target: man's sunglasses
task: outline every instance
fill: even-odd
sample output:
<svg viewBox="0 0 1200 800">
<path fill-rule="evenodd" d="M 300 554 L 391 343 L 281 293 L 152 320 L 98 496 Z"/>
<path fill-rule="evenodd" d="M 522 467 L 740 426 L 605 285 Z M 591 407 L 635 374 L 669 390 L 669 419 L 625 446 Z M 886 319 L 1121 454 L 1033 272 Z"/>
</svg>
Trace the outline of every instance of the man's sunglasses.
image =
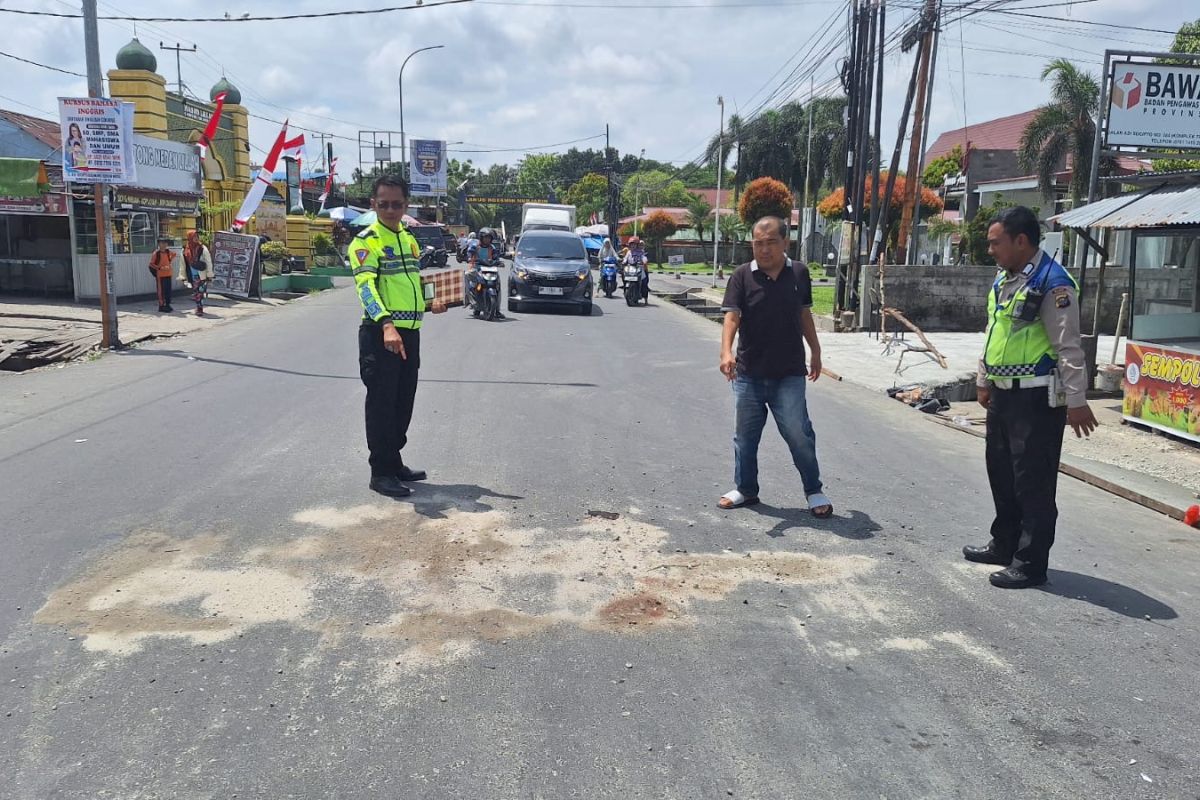
<svg viewBox="0 0 1200 800">
<path fill-rule="evenodd" d="M 407 207 L 408 203 L 407 201 L 374 201 L 374 208 L 382 210 L 389 210 L 387 209 L 401 210 Z"/>
</svg>

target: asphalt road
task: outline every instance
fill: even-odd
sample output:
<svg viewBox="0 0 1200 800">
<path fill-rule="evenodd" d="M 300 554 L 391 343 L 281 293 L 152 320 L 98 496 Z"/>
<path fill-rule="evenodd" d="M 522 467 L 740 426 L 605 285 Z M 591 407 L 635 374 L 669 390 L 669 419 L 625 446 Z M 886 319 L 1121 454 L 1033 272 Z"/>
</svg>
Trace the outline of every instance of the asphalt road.
<svg viewBox="0 0 1200 800">
<path fill-rule="evenodd" d="M 989 506 L 980 440 L 925 422 L 916 412 L 860 389 L 822 379 L 810 395 L 834 521 L 811 519 L 782 441 L 769 429 L 762 450 L 764 506 L 723 514 L 714 503 L 731 482 L 731 396 L 716 368 L 718 327 L 667 304 L 628 309 L 620 298 L 598 301 L 593 316 L 520 314 L 498 324 L 469 320 L 461 309 L 430 320 L 424 330 L 422 380 L 407 461 L 431 472 L 411 502 L 392 502 L 368 492 L 355 348 L 356 298 L 345 289 L 303 299 L 273 313 L 63 369 L 0 380 L 0 798 L 1200 798 L 1200 735 L 1197 730 L 1200 536 L 1167 519 L 1062 477 L 1059 539 L 1048 589 L 1006 593 L 987 585 L 987 568 L 961 562 L 959 546 L 984 540 Z"/>
</svg>

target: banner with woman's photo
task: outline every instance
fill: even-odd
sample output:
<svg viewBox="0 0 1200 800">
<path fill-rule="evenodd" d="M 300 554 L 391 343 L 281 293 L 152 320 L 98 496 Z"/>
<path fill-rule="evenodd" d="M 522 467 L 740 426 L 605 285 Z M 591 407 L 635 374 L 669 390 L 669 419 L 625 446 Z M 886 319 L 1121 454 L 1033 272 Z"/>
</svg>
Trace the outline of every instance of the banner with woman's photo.
<svg viewBox="0 0 1200 800">
<path fill-rule="evenodd" d="M 133 139 L 134 104 L 106 98 L 59 98 L 63 175 L 66 183 L 134 184 L 137 178 Z"/>
</svg>

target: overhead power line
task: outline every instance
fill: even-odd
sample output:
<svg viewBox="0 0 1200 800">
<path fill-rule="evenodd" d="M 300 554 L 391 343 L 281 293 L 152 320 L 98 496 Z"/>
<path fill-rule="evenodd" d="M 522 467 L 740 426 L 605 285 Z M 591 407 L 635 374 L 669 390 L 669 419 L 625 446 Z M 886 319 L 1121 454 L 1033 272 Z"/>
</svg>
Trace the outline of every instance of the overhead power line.
<svg viewBox="0 0 1200 800">
<path fill-rule="evenodd" d="M 5 52 L 0 51 L 0 55 L 16 61 L 39 67 L 45 69 L 68 75 L 86 78 L 86 75 L 79 73 L 62 69 L 24 58 Z"/>
<path fill-rule="evenodd" d="M 474 2 L 476 0 L 440 0 L 430 3 L 367 9 L 350 9 L 334 11 L 261 16 L 254 16 L 247 14 L 237 17 L 229 15 L 222 17 L 144 17 L 119 15 L 99 16 L 98 20 L 109 20 L 133 22 L 200 23 L 235 23 L 318 19 L 340 17 L 375 15 L 403 11 L 421 10 L 443 6 Z M 81 19 L 83 14 L 25 9 L 0 8 L 0 12 L 21 15 Z"/>
</svg>

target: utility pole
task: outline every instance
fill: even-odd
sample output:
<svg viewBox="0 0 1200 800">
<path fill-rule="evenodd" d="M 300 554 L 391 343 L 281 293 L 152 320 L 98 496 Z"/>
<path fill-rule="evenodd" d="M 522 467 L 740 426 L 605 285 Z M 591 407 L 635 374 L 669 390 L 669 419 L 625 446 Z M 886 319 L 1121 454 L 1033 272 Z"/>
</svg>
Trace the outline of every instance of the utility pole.
<svg viewBox="0 0 1200 800">
<path fill-rule="evenodd" d="M 92 186 L 97 230 L 97 247 L 99 271 L 99 290 L 102 319 L 102 349 L 121 347 L 113 290 L 113 277 L 112 266 L 109 260 L 109 249 L 110 236 L 107 219 L 108 194 L 105 185 L 97 183 Z M 86 65 L 89 97 L 103 97 L 103 84 L 100 63 L 98 33 L 97 0 L 82 0 L 84 27 Z"/>
<path fill-rule="evenodd" d="M 923 116 L 924 122 L 920 147 L 918 151 L 918 163 L 916 173 L 922 180 L 918 190 L 917 208 L 918 212 L 912 235 L 912 255 L 909 261 L 916 264 L 919 260 L 920 234 L 919 211 L 919 193 L 923 187 L 923 175 L 925 166 L 925 154 L 928 141 L 929 125 L 933 95 L 933 87 L 936 80 L 936 66 L 940 35 L 940 21 L 941 5 L 939 0 L 935 14 L 933 25 L 929 73 L 929 86 L 926 97 L 926 103 Z"/>
<path fill-rule="evenodd" d="M 197 47 L 194 44 L 191 48 L 181 47 L 177 41 L 176 46 L 167 46 L 160 40 L 160 50 L 169 51 L 174 51 L 176 55 L 177 65 L 177 92 L 182 98 L 183 94 L 183 86 L 181 74 L 181 52 L 189 52 L 193 53 L 197 51 Z"/>
<path fill-rule="evenodd" d="M 717 182 L 716 201 L 714 211 L 713 283 L 713 287 L 717 287 L 719 232 L 721 213 L 721 188 L 723 168 L 724 103 L 723 96 L 718 96 L 718 102 L 720 109 L 720 123 L 718 139 L 717 168 Z"/>
<path fill-rule="evenodd" d="M 870 254 L 873 236 L 881 211 L 881 202 L 882 193 L 879 185 L 881 176 L 881 153 L 883 89 L 884 74 L 886 18 L 886 0 L 878 0 L 878 50 L 876 67 L 877 71 L 875 83 L 873 145 L 872 188 L 873 194 L 870 215 L 867 228 L 867 250 Z"/>
<path fill-rule="evenodd" d="M 800 253 L 800 240 L 803 236 L 811 195 L 811 167 L 813 128 L 813 107 L 815 88 L 815 76 L 810 74 L 810 94 L 808 104 L 808 109 L 806 161 L 806 166 L 804 190 L 804 198 L 802 206 L 802 218 L 798 234 L 797 253 Z M 810 242 L 808 260 L 813 262 L 812 251 L 812 243 L 815 239 L 815 229 L 809 231 Z"/>
<path fill-rule="evenodd" d="M 904 258 L 908 251 L 908 239 L 914 224 L 914 218 L 919 218 L 919 213 L 914 213 L 920 198 L 921 177 L 917 172 L 919 161 L 919 150 L 922 142 L 929 85 L 929 68 L 932 45 L 932 32 L 936 25 L 936 0 L 925 0 L 925 9 L 920 23 L 922 27 L 921 42 L 918 58 L 919 67 L 914 122 L 910 145 L 905 196 L 902 212 L 901 226 L 898 234 L 897 255 Z"/>
<path fill-rule="evenodd" d="M 607 122 L 605 136 L 606 140 L 605 153 L 606 186 L 605 222 L 608 228 L 610 242 L 615 244 L 617 240 L 617 227 L 614 201 L 613 168 L 610 138 L 610 127 Z"/>
<path fill-rule="evenodd" d="M 854 201 L 855 158 L 856 148 L 853 133 L 857 126 L 858 86 L 857 72 L 858 68 L 860 0 L 856 0 L 850 6 L 851 17 L 849 24 L 851 41 L 848 60 L 842 71 L 841 81 L 847 96 L 847 104 L 845 112 L 846 147 L 845 152 L 845 176 L 843 184 L 843 209 L 840 240 L 842 248 L 852 250 L 847 239 L 851 235 Z M 846 273 L 842 268 L 849 269 L 849 263 L 843 265 L 839 263 L 835 291 L 835 315 L 843 310 L 846 284 Z"/>
</svg>

